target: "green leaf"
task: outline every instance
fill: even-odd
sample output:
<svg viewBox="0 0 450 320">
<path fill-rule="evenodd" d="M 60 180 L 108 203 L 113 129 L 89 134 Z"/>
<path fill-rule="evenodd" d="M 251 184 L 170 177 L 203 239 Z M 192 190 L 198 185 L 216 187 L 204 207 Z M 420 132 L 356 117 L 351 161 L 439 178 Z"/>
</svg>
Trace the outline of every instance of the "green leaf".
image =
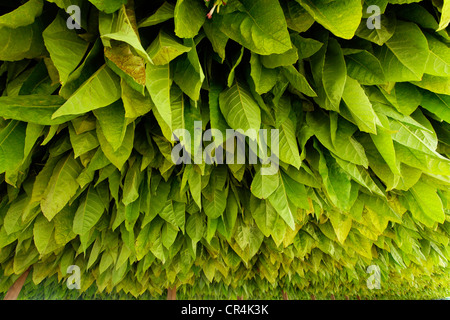
<svg viewBox="0 0 450 320">
<path fill-rule="evenodd" d="M 250 0 L 242 0 L 242 11 L 235 11 L 227 14 L 214 16 L 214 19 L 219 20 L 221 31 L 230 38 L 253 52 L 261 55 L 278 54 L 284 53 L 292 47 L 283 11 L 278 1 L 274 0 L 262 0 L 257 3 Z"/>
<path fill-rule="evenodd" d="M 213 23 L 215 22 L 208 20 L 203 24 L 203 29 L 214 50 L 224 62 L 225 58 L 225 49 L 228 42 L 229 38 L 226 34 L 221 31 L 217 23 Z"/>
<path fill-rule="evenodd" d="M 174 13 L 175 31 L 176 35 L 181 38 L 193 38 L 199 33 L 200 29 L 204 23 L 206 18 L 206 8 L 200 0 L 180 0 L 176 2 Z"/>
<path fill-rule="evenodd" d="M 160 66 L 148 64 L 146 68 L 147 81 L 146 84 L 147 88 L 159 114 L 167 126 L 171 129 L 172 127 L 172 113 L 170 101 L 170 91 L 172 84 L 171 70 L 168 64 Z"/>
<path fill-rule="evenodd" d="M 308 96 L 312 97 L 316 97 L 317 96 L 316 92 L 312 89 L 310 85 L 306 79 L 305 76 L 298 72 L 293 65 L 289 65 L 291 66 L 283 67 L 282 69 L 282 73 L 294 88 Z"/>
<path fill-rule="evenodd" d="M 347 68 L 347 72 L 350 77 L 357 80 L 360 84 L 365 85 L 370 85 L 383 84 L 386 82 L 384 73 L 381 65 L 378 59 L 369 52 L 364 50 L 360 52 L 352 54 L 346 55 L 345 58 Z"/>
<path fill-rule="evenodd" d="M 174 18 L 174 12 L 175 6 L 167 2 L 164 2 L 153 14 L 139 22 L 138 25 L 139 28 L 152 26 L 166 21 L 170 19 Z"/>
<path fill-rule="evenodd" d="M 26 135 L 26 124 L 22 122 L 18 121 L 12 120 L 0 132 L 0 172 L 2 173 L 10 169 L 13 169 L 17 164 L 21 162 L 24 156 L 25 141 Z"/>
<path fill-rule="evenodd" d="M 422 101 L 421 101 L 420 105 L 424 108 L 438 116 L 440 118 L 450 124 L 450 96 L 446 95 L 437 94 L 429 91 L 423 91 Z"/>
<path fill-rule="evenodd" d="M 135 90 L 131 87 L 124 81 L 122 79 L 121 84 L 122 93 L 121 91 L 123 106 L 125 110 L 125 117 L 128 119 L 134 119 L 144 115 L 148 113 L 154 106 L 153 102 L 152 102 L 148 92 L 145 92 L 145 95 L 141 94 L 140 92 Z"/>
<path fill-rule="evenodd" d="M 110 48 L 114 47 L 114 41 L 117 41 L 128 44 L 146 63 L 153 63 L 143 47 L 140 40 L 137 28 L 135 13 L 131 2 L 126 6 L 121 6 L 119 11 L 112 14 L 106 14 L 101 12 L 99 16 L 99 30 L 102 41 L 105 47 Z"/>
<path fill-rule="evenodd" d="M 431 228 L 436 222 L 440 223 L 444 223 L 445 220 L 445 216 L 441 200 L 436 191 L 436 188 L 429 185 L 419 180 L 405 195 L 408 202 L 407 206 L 408 206 L 414 218 Z"/>
<path fill-rule="evenodd" d="M 127 129 L 127 122 L 125 116 L 125 112 L 122 101 L 118 99 L 118 101 L 109 106 L 97 109 L 93 111 L 94 114 L 97 119 L 99 124 L 101 128 L 101 131 L 108 143 L 113 149 L 113 151 L 117 151 L 122 145 Z"/>
<path fill-rule="evenodd" d="M 339 208 L 345 210 L 349 210 L 352 204 L 351 201 L 351 193 L 352 185 L 350 176 L 339 166 L 334 158 L 328 155 L 326 151 L 322 151 L 319 145 L 316 142 L 314 148 L 319 152 L 318 166 L 318 170 L 322 178 L 325 189 L 332 203 Z"/>
<path fill-rule="evenodd" d="M 383 46 L 393 35 L 396 29 L 396 25 L 397 21 L 395 16 L 388 11 L 380 16 L 380 24 L 382 27 L 378 29 L 377 28 L 369 29 L 367 26 L 367 20 L 363 19 L 356 32 L 356 35 L 361 38 L 375 43 L 379 46 Z"/>
<path fill-rule="evenodd" d="M 0 27 L 0 43 L 4 44 L 0 49 L 0 60 L 7 61 L 19 61 L 25 59 L 31 59 L 36 58 L 45 54 L 45 45 L 42 36 L 43 26 L 41 20 L 37 20 L 32 24 L 16 28 Z"/>
<path fill-rule="evenodd" d="M 450 54 L 449 45 L 442 42 L 432 35 L 428 33 L 424 33 L 427 39 L 430 52 L 427 63 L 425 69 L 425 73 L 436 76 L 450 76 Z"/>
<path fill-rule="evenodd" d="M 261 120 L 260 108 L 246 88 L 237 81 L 233 86 L 223 91 L 219 97 L 219 103 L 220 109 L 225 119 L 231 128 L 244 130 L 246 132 L 250 129 L 255 130 L 256 135 L 260 128 Z M 257 138 L 252 133 L 250 138 Z"/>
<path fill-rule="evenodd" d="M 251 76 L 255 85 L 255 89 L 258 94 L 262 94 L 266 93 L 272 89 L 278 81 L 278 77 L 279 71 L 275 69 L 269 69 L 263 66 L 260 60 L 262 57 L 252 52 L 251 53 L 250 63 L 251 67 Z"/>
<path fill-rule="evenodd" d="M 21 5 L 16 9 L 8 13 L 4 14 L 0 16 L 0 28 L 6 27 L 7 28 L 16 28 L 29 25 L 34 23 L 35 19 L 42 14 L 43 7 L 44 3 L 42 0 L 31 0 Z"/>
<path fill-rule="evenodd" d="M 327 96 L 331 103 L 334 108 L 338 108 L 341 99 L 343 94 L 347 77 L 346 74 L 346 66 L 342 50 L 337 40 L 330 38 L 328 42 L 322 73 L 322 82 Z"/>
<path fill-rule="evenodd" d="M 97 127 L 97 136 L 102 150 L 105 155 L 112 164 L 121 170 L 123 166 L 130 156 L 133 148 L 135 126 L 134 122 L 128 125 L 126 129 L 125 135 L 122 142 L 121 146 L 115 150 L 108 141 L 103 133 L 102 129 L 99 124 Z"/>
<path fill-rule="evenodd" d="M 395 150 L 391 133 L 389 125 L 389 119 L 384 115 L 379 114 L 378 117 L 382 125 L 383 126 L 377 126 L 377 133 L 370 135 L 373 142 L 386 163 L 394 174 L 400 174 L 400 172 L 397 164 Z"/>
<path fill-rule="evenodd" d="M 292 230 L 295 230 L 295 224 L 293 215 L 289 205 L 289 201 L 286 189 L 285 184 L 282 178 L 280 176 L 279 182 L 279 186 L 267 199 L 273 207 L 281 217 Z"/>
<path fill-rule="evenodd" d="M 276 68 L 282 66 L 290 66 L 294 64 L 298 61 L 299 57 L 298 56 L 298 51 L 296 47 L 294 47 L 281 54 L 278 54 L 264 55 L 260 57 L 261 62 L 265 68 Z"/>
<path fill-rule="evenodd" d="M 73 222 L 73 231 L 79 235 L 83 235 L 90 231 L 95 225 L 98 221 L 102 215 L 105 209 L 102 201 L 97 191 L 94 187 L 90 186 L 87 191 L 75 214 Z"/>
<path fill-rule="evenodd" d="M 314 18 L 301 6 L 295 1 L 285 0 L 281 0 L 280 3 L 286 18 L 286 22 L 289 29 L 291 29 L 300 33 L 308 30 L 312 26 L 314 22 Z"/>
<path fill-rule="evenodd" d="M 95 131 L 89 131 L 77 134 L 73 128 L 73 126 L 69 126 L 69 135 L 71 144 L 74 151 L 74 158 L 77 158 L 83 154 L 96 148 L 100 145 L 96 135 Z"/>
<path fill-rule="evenodd" d="M 387 81 L 395 82 L 412 81 L 418 81 L 422 78 L 426 65 L 428 59 L 429 51 L 427 40 L 423 33 L 417 25 L 413 23 L 398 21 L 394 34 L 379 51 L 378 56 L 382 66 Z"/>
<path fill-rule="evenodd" d="M 279 126 L 279 159 L 285 162 L 294 166 L 295 168 L 299 169 L 301 164 L 301 160 L 296 137 L 295 132 L 295 124 L 291 119 L 287 118 L 286 120 L 282 122 Z"/>
<path fill-rule="evenodd" d="M 309 38 L 304 38 L 299 35 L 291 35 L 291 38 L 294 45 L 296 47 L 298 51 L 298 55 L 299 59 L 305 59 L 310 57 L 318 51 L 320 50 L 323 45 L 322 43 L 316 40 Z"/>
<path fill-rule="evenodd" d="M 438 31 L 446 29 L 450 22 L 450 3 L 448 0 L 444 0 L 443 3 L 441 16 L 439 24 L 439 28 L 436 30 Z"/>
<path fill-rule="evenodd" d="M 98 9 L 107 13 L 112 13 L 118 10 L 122 7 L 122 5 L 127 3 L 127 0 L 89 0 L 91 3 L 95 5 Z"/>
<path fill-rule="evenodd" d="M 420 81 L 411 81 L 411 83 L 419 87 L 439 94 L 450 95 L 450 77 L 441 77 L 424 74 L 422 80 Z"/>
<path fill-rule="evenodd" d="M 105 65 L 96 72 L 84 83 L 80 86 L 68 100 L 53 114 L 52 119 L 62 116 L 71 115 L 83 114 L 89 111 L 101 108 L 110 105 L 119 99 L 121 93 L 120 88 L 119 77 Z"/>
<path fill-rule="evenodd" d="M 409 115 L 415 111 L 419 105 L 422 99 L 422 95 L 418 88 L 413 85 L 409 83 L 396 83 L 389 93 L 383 90 L 382 91 L 383 94 L 390 103 L 395 106 L 398 111 L 405 115 Z"/>
<path fill-rule="evenodd" d="M 52 241 L 54 228 L 54 223 L 47 220 L 43 215 L 39 215 L 34 223 L 33 234 L 34 235 L 33 240 L 39 253 L 43 254 Z"/>
<path fill-rule="evenodd" d="M 343 245 L 351 229 L 352 225 L 352 218 L 348 215 L 342 214 L 336 211 L 330 209 L 329 214 L 330 220 L 337 237 L 338 241 Z"/>
<path fill-rule="evenodd" d="M 184 56 L 180 57 L 176 62 L 173 80 L 181 89 L 185 93 L 193 100 L 195 101 L 199 100 L 200 96 L 200 92 L 205 76 L 202 69 L 197 52 L 194 41 L 191 39 L 186 39 L 185 44 L 190 46 L 191 50 Z"/>
<path fill-rule="evenodd" d="M 52 115 L 66 100 L 58 96 L 46 95 L 23 95 L 25 96 L 10 97 L 6 96 L 0 97 L 0 116 L 6 119 L 12 119 L 44 125 L 52 125 L 64 123 L 75 117 L 76 116 L 64 116 L 57 119 L 52 119 Z"/>
<path fill-rule="evenodd" d="M 78 183 L 75 181 L 81 172 L 82 168 L 78 161 L 73 158 L 73 153 L 69 153 L 64 157 L 59 160 L 54 169 L 44 193 L 40 204 L 43 214 L 49 221 L 53 219 L 54 216 L 64 208 L 69 201 L 76 193 L 78 189 Z"/>
<path fill-rule="evenodd" d="M 376 134 L 377 132 L 376 126 L 379 121 L 377 116 L 372 107 L 372 105 L 365 93 L 363 89 L 357 81 L 347 76 L 347 79 L 345 83 L 344 91 L 342 97 L 352 116 L 361 131 Z"/>
<path fill-rule="evenodd" d="M 355 164 L 360 165 L 366 168 L 368 167 L 368 160 L 364 150 L 363 146 L 352 137 L 354 130 L 350 127 L 341 122 L 339 124 L 334 141 L 331 140 L 330 129 L 330 121 L 326 116 L 318 112 L 307 113 L 306 120 L 309 126 L 314 129 L 314 134 L 325 147 L 327 149 L 343 159 Z"/>
<path fill-rule="evenodd" d="M 262 175 L 261 170 L 257 170 L 251 184 L 250 190 L 254 196 L 260 199 L 266 199 L 278 188 L 279 182 L 279 175 Z"/>
<path fill-rule="evenodd" d="M 362 6 L 361 1 L 357 0 L 327 1 L 315 0 L 295 0 L 302 5 L 308 13 L 319 23 L 338 37 L 346 39 L 351 39 L 354 35 L 360 23 L 362 16 Z"/>
<path fill-rule="evenodd" d="M 275 223 L 277 222 L 278 214 L 269 202 L 265 200 L 261 201 L 254 197 L 250 198 L 250 206 L 252 209 L 251 211 L 252 215 L 255 220 L 256 224 L 261 232 L 265 235 L 263 236 L 269 237 L 275 228 Z"/>
<path fill-rule="evenodd" d="M 52 221 L 54 225 L 54 237 L 56 244 L 63 246 L 69 242 L 77 236 L 72 230 L 74 214 L 75 214 L 76 208 L 75 206 L 66 206 L 54 217 Z"/>
<path fill-rule="evenodd" d="M 88 48 L 89 43 L 81 39 L 74 30 L 70 30 L 67 28 L 66 21 L 59 15 L 57 15 L 54 21 L 44 30 L 43 34 L 45 45 L 50 54 L 51 59 L 59 73 L 60 83 L 64 85 L 66 83 L 69 76 L 77 67 L 83 58 Z"/>
<path fill-rule="evenodd" d="M 147 51 L 152 60 L 155 65 L 164 65 L 168 63 L 180 55 L 193 49 L 192 47 L 186 46 L 181 43 L 173 36 L 165 32 L 161 29 L 156 39 L 152 42 Z"/>
<path fill-rule="evenodd" d="M 228 76 L 227 83 L 228 87 L 231 87 L 235 79 L 235 70 L 242 60 L 242 59 L 244 52 L 244 47 L 241 47 L 241 48 L 240 52 L 232 66 L 232 67 Z"/>
<path fill-rule="evenodd" d="M 186 232 L 191 239 L 195 243 L 201 240 L 206 231 L 206 225 L 204 219 L 201 214 L 198 212 L 192 214 L 187 218 L 186 225 Z"/>
</svg>

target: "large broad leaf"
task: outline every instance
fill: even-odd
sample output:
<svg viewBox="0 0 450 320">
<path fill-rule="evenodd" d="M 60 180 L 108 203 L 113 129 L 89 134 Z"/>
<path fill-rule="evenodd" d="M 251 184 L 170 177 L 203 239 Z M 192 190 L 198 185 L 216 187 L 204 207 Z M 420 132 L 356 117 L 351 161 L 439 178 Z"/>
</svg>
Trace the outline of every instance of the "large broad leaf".
<svg viewBox="0 0 450 320">
<path fill-rule="evenodd" d="M 220 94 L 219 101 L 220 109 L 225 119 L 232 129 L 238 130 L 239 129 L 245 132 L 250 129 L 254 130 L 253 134 L 250 133 L 250 137 L 256 138 L 256 135 L 260 128 L 261 120 L 260 108 L 254 100 L 246 88 L 239 83 L 237 81 L 233 86 L 225 90 Z"/>
<path fill-rule="evenodd" d="M 102 201 L 99 194 L 94 187 L 90 186 L 87 191 L 84 198 L 81 203 L 76 212 L 73 222 L 73 230 L 76 234 L 83 235 L 90 231 L 98 221 L 103 213 L 105 209 Z"/>
<path fill-rule="evenodd" d="M 314 22 L 314 18 L 301 6 L 300 6 L 298 2 L 294 1 L 286 0 L 281 0 L 280 3 L 283 9 L 285 15 L 288 28 L 300 33 L 308 30 L 312 26 Z"/>
<path fill-rule="evenodd" d="M 435 94 L 435 93 L 428 91 L 424 91 L 422 97 L 421 106 L 436 115 L 440 118 L 450 124 L 450 96 L 446 95 Z"/>
<path fill-rule="evenodd" d="M 69 115 L 83 114 L 83 113 L 110 105 L 119 99 L 121 94 L 120 87 L 119 77 L 105 65 L 104 65 L 76 90 L 74 94 L 53 114 L 52 119 L 62 116 Z"/>
<path fill-rule="evenodd" d="M 24 154 L 25 141 L 26 129 L 26 124 L 22 122 L 13 120 L 9 122 L 7 126 L 0 131 L 0 172 L 4 172 L 15 167 L 18 163 L 22 161 Z"/>
<path fill-rule="evenodd" d="M 395 17 L 396 16 L 389 12 L 380 16 L 380 22 L 381 28 L 376 28 L 370 29 L 367 24 L 367 20 L 363 19 L 356 32 L 356 35 L 359 37 L 375 43 L 379 46 L 381 46 L 387 42 L 393 35 L 395 31 L 397 21 Z"/>
<path fill-rule="evenodd" d="M 98 122 L 101 127 L 101 132 L 115 152 L 121 146 L 124 139 L 127 128 L 127 122 L 125 116 L 125 112 L 122 101 L 118 99 L 118 101 L 107 107 L 102 108 L 94 110 L 93 112 L 98 121 Z"/>
<path fill-rule="evenodd" d="M 109 143 L 104 134 L 100 125 L 97 125 L 97 134 L 100 145 L 103 152 L 108 159 L 120 170 L 121 170 L 123 166 L 130 156 L 133 148 L 135 125 L 134 121 L 128 125 L 126 129 L 125 135 L 120 146 L 116 149 Z"/>
<path fill-rule="evenodd" d="M 418 26 L 413 23 L 398 21 L 394 34 L 379 51 L 378 54 L 387 81 L 397 82 L 408 81 L 417 81 L 421 79 L 424 73 L 429 53 L 428 43 L 426 38 Z"/>
<path fill-rule="evenodd" d="M 46 250 L 53 238 L 54 224 L 53 222 L 49 222 L 43 215 L 39 215 L 35 222 L 33 230 L 33 240 L 39 253 L 43 254 Z"/>
<path fill-rule="evenodd" d="M 149 47 L 147 51 L 152 60 L 155 65 L 164 65 L 168 63 L 180 55 L 191 50 L 192 48 L 184 45 L 177 39 L 161 29 L 158 35 Z"/>
<path fill-rule="evenodd" d="M 362 16 L 362 6 L 361 1 L 357 0 L 325 1 L 323 0 L 295 0 L 302 5 L 315 20 L 337 36 L 346 39 L 351 39 L 354 35 L 360 23 Z"/>
<path fill-rule="evenodd" d="M 178 37 L 183 38 L 194 38 L 198 33 L 200 29 L 205 21 L 206 17 L 206 8 L 200 0 L 181 0 L 176 3 L 174 14 L 175 29 L 175 33 Z"/>
<path fill-rule="evenodd" d="M 125 111 L 125 117 L 129 119 L 135 119 L 146 114 L 151 110 L 154 105 L 147 90 L 144 95 L 130 87 L 122 78 L 121 83 L 121 91 L 122 89 L 121 96 L 122 100 Z"/>
<path fill-rule="evenodd" d="M 16 28 L 0 27 L 0 41 L 3 45 L 0 49 L 0 60 L 7 61 L 17 61 L 25 59 L 31 59 L 36 58 L 45 54 L 45 45 L 42 36 L 43 26 L 41 20 L 36 20 L 34 23 L 26 26 Z"/>
<path fill-rule="evenodd" d="M 326 151 L 322 151 L 321 147 L 315 142 L 315 147 L 319 154 L 318 165 L 318 170 L 322 178 L 325 189 L 333 204 L 339 208 L 345 210 L 349 210 L 352 204 L 351 200 L 352 196 L 351 192 L 352 186 L 350 176 L 339 166 L 334 158 L 329 155 Z"/>
<path fill-rule="evenodd" d="M 279 183 L 278 187 L 267 199 L 273 207 L 281 217 L 292 230 L 295 230 L 295 226 L 294 217 L 292 213 L 291 209 L 289 205 L 289 200 L 285 184 L 281 176 L 281 173 L 277 173 L 279 174 Z"/>
<path fill-rule="evenodd" d="M 315 135 L 326 148 L 341 158 L 355 164 L 364 166 L 366 169 L 368 166 L 368 160 L 363 147 L 353 136 L 352 138 L 353 129 L 341 121 L 339 124 L 334 139 L 332 140 L 330 129 L 330 120 L 326 116 L 319 112 L 312 113 L 307 113 L 306 119 L 308 124 L 312 129 Z"/>
<path fill-rule="evenodd" d="M 44 3 L 43 0 L 30 0 L 20 6 L 16 9 L 6 14 L 0 15 L 0 28 L 6 27 L 9 28 L 16 28 L 29 25 L 34 23 L 36 17 L 40 16 L 42 13 Z"/>
<path fill-rule="evenodd" d="M 89 43 L 81 39 L 74 30 L 69 30 L 67 27 L 66 22 L 59 14 L 55 19 L 43 32 L 43 36 L 46 47 L 50 54 L 50 56 L 59 74 L 61 84 L 65 84 L 69 76 L 77 67 L 83 58 L 88 48 Z"/>
<path fill-rule="evenodd" d="M 160 66 L 148 64 L 146 70 L 146 78 L 147 76 L 146 86 L 155 105 L 158 112 L 162 119 L 165 123 L 171 130 L 172 127 L 172 113 L 170 101 L 170 91 L 172 84 L 171 68 L 168 64 Z"/>
<path fill-rule="evenodd" d="M 400 174 L 400 172 L 397 164 L 395 150 L 391 133 L 389 125 L 389 119 L 384 115 L 378 115 L 380 121 L 383 126 L 377 126 L 377 134 L 371 134 L 372 141 L 373 141 L 376 147 L 386 163 L 394 174 Z"/>
<path fill-rule="evenodd" d="M 436 191 L 436 188 L 429 185 L 419 180 L 411 189 L 410 191 L 405 194 L 407 201 L 407 205 L 412 213 L 413 217 L 427 226 L 431 228 L 436 222 L 440 223 L 444 223 L 445 219 L 445 216 L 441 200 Z"/>
<path fill-rule="evenodd" d="M 107 13 L 112 13 L 118 10 L 122 7 L 122 5 L 127 3 L 127 0 L 89 0 L 91 3 L 95 5 L 98 9 Z"/>
<path fill-rule="evenodd" d="M 278 188 L 279 182 L 279 175 L 262 175 L 260 170 L 258 170 L 253 178 L 252 183 L 250 188 L 253 195 L 260 199 L 266 199 Z"/>
<path fill-rule="evenodd" d="M 73 158 L 73 153 L 69 153 L 61 159 L 56 165 L 43 195 L 43 199 L 41 201 L 41 209 L 43 213 L 48 220 L 52 220 L 54 216 L 64 208 L 69 201 L 75 194 L 78 188 L 77 178 L 81 172 L 82 168 L 78 161 Z"/>
<path fill-rule="evenodd" d="M 449 45 L 444 43 L 440 41 L 434 36 L 428 33 L 424 33 L 427 39 L 429 48 L 430 50 L 428 60 L 425 69 L 425 73 L 436 76 L 450 76 L 450 52 Z"/>
<path fill-rule="evenodd" d="M 294 66 L 290 65 L 291 66 L 283 67 L 282 69 L 282 73 L 294 88 L 308 96 L 312 97 L 316 97 L 317 96 L 316 92 L 312 89 L 310 85 L 306 79 L 304 75 L 297 71 Z"/>
<path fill-rule="evenodd" d="M 182 230 L 184 233 L 185 225 L 185 204 L 171 200 L 167 200 L 166 204 L 162 211 L 158 214 L 165 220 L 169 223 L 177 230 Z"/>
<path fill-rule="evenodd" d="M 74 72 L 71 73 L 65 85 L 62 86 L 58 94 L 66 99 L 69 99 L 75 91 L 95 73 L 105 62 L 102 43 L 100 39 L 97 39 L 90 50 L 83 62 L 77 68 Z"/>
<path fill-rule="evenodd" d="M 194 41 L 190 39 L 185 40 L 185 44 L 191 48 L 187 54 L 177 59 L 174 72 L 174 81 L 181 89 L 185 93 L 193 100 L 195 101 L 199 100 L 200 95 L 200 91 L 203 82 L 205 78 L 199 59 L 195 45 Z"/>
<path fill-rule="evenodd" d="M 436 30 L 438 31 L 446 29 L 450 22 L 450 3 L 448 0 L 444 0 L 443 3 L 441 16 L 439 26 L 440 27 Z"/>
<path fill-rule="evenodd" d="M 279 127 L 279 159 L 287 163 L 292 165 L 298 169 L 299 169 L 301 164 L 301 160 L 296 137 L 295 132 L 295 124 L 290 118 L 283 120 Z"/>
<path fill-rule="evenodd" d="M 131 3 L 126 6 L 121 6 L 119 11 L 109 15 L 100 13 L 99 20 L 99 29 L 102 41 L 105 47 L 113 47 L 112 41 L 116 41 L 123 42 L 131 46 L 139 56 L 143 58 L 146 62 L 151 63 L 151 60 L 142 45 L 139 36 L 134 9 Z"/>
<path fill-rule="evenodd" d="M 322 46 L 319 51 L 314 54 L 311 58 L 311 67 L 316 87 L 316 91 L 318 96 L 315 100 L 321 107 L 328 110 L 339 111 L 339 107 L 344 89 L 347 76 L 346 66 L 342 49 L 336 39 L 331 38 L 326 41 L 326 45 Z M 329 35 L 325 35 L 325 41 L 327 36 Z"/>
<path fill-rule="evenodd" d="M 258 2 L 247 0 L 243 0 L 241 11 L 237 11 L 219 16 L 213 18 L 219 20 L 222 32 L 232 39 L 254 52 L 262 55 L 277 54 L 284 53 L 292 47 L 283 11 L 278 1 L 274 0 L 262 0 Z"/>
<path fill-rule="evenodd" d="M 251 76 L 253 80 L 255 87 L 255 91 L 259 94 L 263 94 L 271 90 L 275 85 L 278 80 L 279 70 L 269 69 L 264 67 L 260 60 L 262 57 L 252 52 L 250 60 L 251 70 Z"/>
<path fill-rule="evenodd" d="M 443 77 L 424 74 L 422 80 L 420 81 L 411 81 L 411 83 L 421 88 L 437 93 L 437 94 L 450 95 L 450 77 Z"/>
<path fill-rule="evenodd" d="M 134 10 L 133 3 L 129 2 L 126 6 L 122 6 L 118 12 L 111 15 L 101 13 L 99 19 L 99 29 L 101 38 L 105 48 L 105 54 L 107 64 L 119 75 L 123 78 L 134 88 L 144 94 L 146 80 L 145 73 L 145 63 L 152 63 L 151 59 L 143 47 L 140 40 L 136 22 L 136 18 Z"/>
<path fill-rule="evenodd" d="M 350 77 L 357 80 L 360 84 L 365 85 L 383 84 L 386 82 L 383 70 L 380 63 L 378 59 L 369 52 L 367 51 L 363 51 L 352 54 L 346 55 L 345 58 L 347 68 L 347 72 Z"/>
<path fill-rule="evenodd" d="M 169 3 L 170 2 L 164 2 L 152 15 L 146 18 L 139 22 L 138 26 L 139 28 L 151 26 L 161 23 L 168 20 L 172 18 L 174 18 L 174 9 L 175 9 L 174 5 Z"/>
<path fill-rule="evenodd" d="M 186 232 L 187 234 L 192 240 L 195 243 L 202 239 L 203 236 L 206 230 L 206 225 L 204 219 L 204 218 L 199 212 L 197 213 L 192 214 L 187 218 L 186 225 Z"/>
<path fill-rule="evenodd" d="M 361 131 L 376 134 L 377 131 L 376 126 L 379 122 L 378 118 L 373 109 L 371 103 L 365 93 L 363 89 L 357 81 L 349 77 L 347 77 L 342 97 L 352 116 Z"/>
<path fill-rule="evenodd" d="M 76 158 L 85 153 L 98 147 L 99 143 L 95 131 L 89 131 L 78 134 L 74 130 L 73 126 L 69 126 L 69 131 L 70 141 L 74 151 L 74 157 Z"/>
<path fill-rule="evenodd" d="M 219 26 L 215 23 L 209 20 L 204 23 L 203 28 L 208 39 L 210 41 L 214 51 L 219 55 L 222 60 L 222 62 L 225 58 L 225 49 L 228 42 L 229 38 L 226 34 L 221 31 Z"/>
</svg>

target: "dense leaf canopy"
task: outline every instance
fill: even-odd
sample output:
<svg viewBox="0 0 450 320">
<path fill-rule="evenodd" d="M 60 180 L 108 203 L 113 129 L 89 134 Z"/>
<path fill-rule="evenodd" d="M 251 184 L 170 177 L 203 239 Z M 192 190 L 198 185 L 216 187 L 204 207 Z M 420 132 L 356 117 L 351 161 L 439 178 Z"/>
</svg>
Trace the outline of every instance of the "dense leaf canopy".
<svg viewBox="0 0 450 320">
<path fill-rule="evenodd" d="M 180 298 L 280 298 L 283 291 L 293 298 L 357 296 L 384 298 L 433 298 L 449 296 L 450 272 L 450 38 L 447 27 L 450 20 L 450 0 L 423 1 L 393 0 L 197 0 L 33 0 L 0 2 L 0 210 L 0 293 L 4 293 L 25 270 L 32 268 L 21 297 L 47 298 L 108 297 L 159 299 L 167 288 L 177 286 Z M 263 173 L 267 165 L 248 161 L 264 143 L 257 131 L 277 132 L 279 152 L 268 142 L 280 169 L 269 176 Z M 237 145 L 218 139 L 197 138 L 210 128 L 225 135 L 227 129 L 245 131 L 235 139 L 248 146 L 245 161 L 221 164 L 217 156 L 220 149 L 230 161 Z M 171 153 L 178 145 L 188 155 L 215 148 L 214 164 L 205 161 L 176 164 Z M 81 289 L 69 290 L 66 285 L 71 264 L 81 268 Z M 380 290 L 368 286 L 369 266 L 379 269 Z M 174 139 L 174 133 L 183 128 L 193 139 Z"/>
</svg>

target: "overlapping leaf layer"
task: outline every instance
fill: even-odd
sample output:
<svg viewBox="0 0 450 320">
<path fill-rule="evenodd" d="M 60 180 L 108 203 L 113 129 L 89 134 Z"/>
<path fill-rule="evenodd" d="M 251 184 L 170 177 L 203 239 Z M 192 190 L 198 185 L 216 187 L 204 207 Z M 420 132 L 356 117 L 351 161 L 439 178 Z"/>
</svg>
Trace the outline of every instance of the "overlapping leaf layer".
<svg viewBox="0 0 450 320">
<path fill-rule="evenodd" d="M 294 298 L 354 295 L 383 298 L 434 298 L 448 295 L 450 276 L 450 38 L 447 28 L 450 18 L 450 1 L 346 0 L 231 0 L 227 1 L 177 0 L 170 1 L 120 0 L 30 0 L 22 4 L 9 2 L 0 20 L 0 268 L 0 292 L 5 292 L 29 266 L 32 271 L 22 295 L 37 297 L 93 297 L 111 292 L 114 297 L 159 298 L 167 288 L 177 286 L 180 298 L 227 298 L 243 295 L 250 298 L 280 298 L 282 290 Z M 223 150 L 227 161 L 238 146 L 200 136 L 209 129 L 246 131 L 236 139 L 248 145 L 245 161 L 209 164 L 193 160 L 200 150 Z M 279 141 L 279 170 L 270 176 L 262 173 L 265 165 L 249 163 L 253 153 L 265 143 L 250 130 L 277 130 Z M 81 289 L 69 291 L 66 286 L 67 268 L 72 265 L 80 267 Z M 191 163 L 175 164 L 171 152 L 178 146 L 193 157 Z M 175 141 L 173 134 L 181 128 L 191 133 L 191 139 Z M 379 26 L 370 9 L 373 4 L 381 11 Z M 380 289 L 370 290 L 373 278 L 379 279 Z M 367 273 L 369 265 L 381 275 Z"/>
</svg>

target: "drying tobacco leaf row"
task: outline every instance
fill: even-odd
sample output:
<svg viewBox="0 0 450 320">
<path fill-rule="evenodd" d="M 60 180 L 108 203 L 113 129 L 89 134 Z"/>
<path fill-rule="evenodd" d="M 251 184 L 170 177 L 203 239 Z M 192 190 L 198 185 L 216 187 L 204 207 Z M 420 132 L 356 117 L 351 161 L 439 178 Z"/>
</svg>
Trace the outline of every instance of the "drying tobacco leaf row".
<svg viewBox="0 0 450 320">
<path fill-rule="evenodd" d="M 30 0 L 0 16 L 0 92 L 0 271 L 0 291 L 5 292 L 28 267 L 33 266 L 24 292 L 36 296 L 43 284 L 61 297 L 82 294 L 89 296 L 109 292 L 136 297 L 157 297 L 174 285 L 185 297 L 280 296 L 283 290 L 292 296 L 341 294 L 389 297 L 437 297 L 448 295 L 449 267 L 450 86 L 449 1 L 349 1 L 238 0 L 207 2 L 197 0 L 158 1 Z M 180 143 L 188 154 L 220 145 L 220 141 L 174 141 L 172 133 L 182 128 L 195 137 L 198 130 L 243 130 L 248 148 L 253 147 L 251 130 L 279 130 L 279 172 L 269 176 L 261 175 L 262 164 L 250 164 L 247 154 L 245 164 L 173 164 L 172 149 Z M 81 268 L 81 291 L 69 291 L 65 285 L 70 264 Z M 379 267 L 382 285 L 380 290 L 367 290 L 367 266 Z M 368 6 L 375 4 L 381 9 L 381 29 L 368 29 Z M 71 5 L 78 5 L 80 16 L 66 13 Z M 223 143 L 224 151 L 235 152 Z"/>
</svg>

